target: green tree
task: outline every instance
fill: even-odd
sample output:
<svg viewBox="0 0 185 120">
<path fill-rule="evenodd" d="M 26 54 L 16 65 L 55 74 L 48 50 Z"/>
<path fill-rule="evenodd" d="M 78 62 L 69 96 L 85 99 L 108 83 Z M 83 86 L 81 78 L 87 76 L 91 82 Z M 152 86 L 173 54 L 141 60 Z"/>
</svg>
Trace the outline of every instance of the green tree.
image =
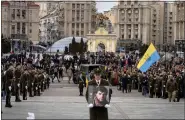
<svg viewBox="0 0 185 120">
<path fill-rule="evenodd" d="M 70 43 L 69 46 L 69 53 L 72 53 L 72 43 Z"/>
<path fill-rule="evenodd" d="M 76 49 L 76 44 L 75 37 L 72 38 L 72 43 L 70 48 L 72 49 L 70 50 L 72 54 L 75 53 Z"/>
<path fill-rule="evenodd" d="M 80 46 L 79 52 L 82 53 L 84 52 L 85 44 L 83 40 L 83 39 L 82 37 L 80 43 L 79 48 Z"/>
<path fill-rule="evenodd" d="M 86 52 L 88 48 L 88 46 L 87 42 L 85 42 L 84 47 L 84 52 Z"/>
<path fill-rule="evenodd" d="M 69 50 L 67 46 L 65 46 L 64 54 L 68 54 L 68 52 Z"/>
<path fill-rule="evenodd" d="M 1 43 L 1 47 L 2 53 L 7 53 L 11 51 L 11 44 L 10 39 L 5 38 L 4 39 L 2 34 L 2 38 L 1 41 L 2 39 Z"/>
</svg>

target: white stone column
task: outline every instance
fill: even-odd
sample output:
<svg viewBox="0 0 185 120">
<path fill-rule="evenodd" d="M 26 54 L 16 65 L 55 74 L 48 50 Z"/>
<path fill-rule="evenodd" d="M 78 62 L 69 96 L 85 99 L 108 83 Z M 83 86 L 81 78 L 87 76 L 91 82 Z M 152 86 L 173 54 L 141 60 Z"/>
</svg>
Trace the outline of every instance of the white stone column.
<svg viewBox="0 0 185 120">
<path fill-rule="evenodd" d="M 93 39 L 92 38 L 93 42 L 93 52 L 96 52 L 96 41 Z"/>
<path fill-rule="evenodd" d="M 20 32 L 19 30 L 20 34 L 22 34 L 22 24 L 24 23 L 20 22 Z M 30 22 L 31 23 L 30 21 L 29 25 L 33 33 L 32 26 L 30 26 Z M 32 34 L 32 33 L 31 32 L 31 34 Z"/>
<path fill-rule="evenodd" d="M 76 7 L 77 9 L 77 4 L 75 4 L 75 21 L 78 21 L 77 20 L 77 10 Z M 75 31 L 74 35 L 76 36 L 77 27 L 76 29 L 77 23 L 75 22 L 74 25 L 75 23 L 75 28 L 74 33 Z"/>
<path fill-rule="evenodd" d="M 114 52 L 115 46 L 113 39 L 112 42 L 111 49 L 112 47 L 111 52 Z"/>
<path fill-rule="evenodd" d="M 183 35 L 183 39 L 185 39 L 185 22 L 183 22 L 183 30 L 182 28 Z M 184 16 L 185 16 L 185 15 L 184 14 Z"/>
<path fill-rule="evenodd" d="M 111 47 L 110 44 L 111 46 L 110 41 L 111 41 L 110 38 L 107 40 L 107 51 L 110 52 Z"/>
<path fill-rule="evenodd" d="M 120 8 L 118 8 L 118 18 L 117 23 L 118 29 L 117 33 L 118 31 L 118 38 L 120 38 Z"/>
<path fill-rule="evenodd" d="M 127 39 L 127 24 L 124 24 L 124 39 Z M 124 9 L 125 11 L 125 21 L 127 21 L 127 14 L 126 9 Z"/>
<path fill-rule="evenodd" d="M 88 23 L 89 27 L 88 28 L 88 33 L 90 31 L 91 34 L 91 17 L 92 7 L 90 3 L 90 7 L 89 9 L 88 7 L 89 11 L 88 17 L 89 15 Z"/>
<path fill-rule="evenodd" d="M 139 18 L 138 31 L 138 39 L 142 40 L 141 39 L 141 23 L 140 25 L 141 17 L 141 9 L 139 9 Z"/>
<path fill-rule="evenodd" d="M 83 36 L 81 34 L 81 26 L 82 22 L 79 22 L 79 36 Z M 81 3 L 80 6 L 80 15 L 79 13 L 80 17 L 79 15 L 79 21 L 81 21 L 81 13 L 82 15 L 81 10 Z"/>
<path fill-rule="evenodd" d="M 127 24 L 124 24 L 124 39 L 126 39 L 127 35 Z"/>
<path fill-rule="evenodd" d="M 131 24 L 131 39 L 135 38 L 134 37 L 134 24 Z"/>
<path fill-rule="evenodd" d="M 180 39 L 181 35 L 180 26 L 180 22 L 177 23 L 179 23 L 178 26 L 178 39 Z"/>
<path fill-rule="evenodd" d="M 64 20 L 64 30 L 65 38 L 68 34 L 68 32 L 67 29 L 68 31 L 67 24 L 67 19 L 68 15 L 67 14 L 67 9 L 65 5 L 65 10 L 64 15 L 65 13 Z M 71 2 L 71 4 L 72 4 L 72 3 Z"/>
</svg>

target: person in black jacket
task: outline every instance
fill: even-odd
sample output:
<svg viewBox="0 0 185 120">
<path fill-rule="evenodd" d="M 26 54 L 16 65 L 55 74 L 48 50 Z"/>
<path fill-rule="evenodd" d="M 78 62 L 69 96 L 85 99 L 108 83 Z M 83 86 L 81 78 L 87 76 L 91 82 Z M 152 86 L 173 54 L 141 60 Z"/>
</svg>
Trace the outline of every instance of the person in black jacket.
<svg viewBox="0 0 185 120">
<path fill-rule="evenodd" d="M 122 86 L 122 91 L 124 94 L 124 90 L 127 94 L 127 90 L 128 78 L 126 73 L 125 71 L 122 77 L 121 76 Z"/>
<path fill-rule="evenodd" d="M 88 87 L 86 93 L 86 99 L 89 104 L 88 106 L 90 109 L 90 120 L 108 120 L 108 112 L 107 108 L 111 106 L 108 104 L 107 104 L 103 107 L 97 107 L 93 106 L 93 104 L 89 101 L 88 97 L 89 99 L 89 86 L 96 86 L 94 87 L 103 86 L 109 86 L 109 82 L 106 80 L 102 79 L 100 73 L 102 72 L 98 69 L 96 69 L 94 73 L 95 75 L 94 74 L 94 79 L 88 82 Z M 111 96 L 112 91 L 110 88 L 109 90 L 109 100 L 110 102 Z"/>
</svg>

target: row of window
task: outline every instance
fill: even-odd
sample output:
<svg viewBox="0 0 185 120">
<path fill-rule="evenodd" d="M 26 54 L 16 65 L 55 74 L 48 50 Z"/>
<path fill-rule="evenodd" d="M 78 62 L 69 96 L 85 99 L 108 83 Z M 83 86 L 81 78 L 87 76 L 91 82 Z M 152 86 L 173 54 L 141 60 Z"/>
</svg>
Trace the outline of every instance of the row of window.
<svg viewBox="0 0 185 120">
<path fill-rule="evenodd" d="M 131 18 L 127 18 L 127 22 L 133 22 L 131 21 L 139 22 L 137 21 L 140 19 L 136 18 L 132 20 Z M 125 18 L 122 18 L 121 21 L 125 21 Z"/>
<path fill-rule="evenodd" d="M 127 35 L 126 39 L 127 37 L 127 39 L 131 39 L 131 35 Z M 134 35 L 134 39 L 138 39 L 138 35 Z M 121 37 L 123 40 L 125 36 L 124 35 L 123 33 L 121 36 Z"/>
<path fill-rule="evenodd" d="M 26 10 L 22 10 L 18 9 L 17 10 L 13 9 L 12 13 L 12 17 L 11 15 L 12 19 L 15 19 L 16 15 L 18 17 L 16 18 L 21 18 L 21 15 L 23 19 L 26 19 Z M 29 11 L 30 15 L 32 15 L 32 11 L 31 10 Z"/>
<path fill-rule="evenodd" d="M 77 36 L 81 35 L 79 33 L 80 31 L 76 31 L 76 36 Z M 81 33 L 82 37 L 84 35 L 84 31 L 81 31 Z M 72 31 L 72 35 L 75 35 L 75 31 Z"/>
<path fill-rule="evenodd" d="M 72 3 L 72 8 L 76 9 L 74 8 L 80 8 L 80 4 L 75 4 L 77 5 L 73 4 Z M 84 4 L 81 4 L 81 9 L 84 9 Z"/>
<path fill-rule="evenodd" d="M 79 28 L 80 24 L 78 23 L 76 23 L 76 28 Z M 75 28 L 75 23 L 72 23 L 72 28 Z M 81 26 L 81 28 L 84 28 L 84 23 L 82 23 Z"/>
<path fill-rule="evenodd" d="M 22 34 L 25 34 L 26 26 L 26 24 L 24 23 L 22 23 Z M 21 33 L 20 32 L 21 27 L 19 21 L 17 24 L 17 33 Z M 13 25 L 11 26 L 12 32 L 12 34 L 15 34 L 15 25 Z M 32 27 L 32 23 L 28 24 L 31 26 L 29 27 Z M 30 29 L 29 32 L 32 33 L 32 29 Z"/>
</svg>

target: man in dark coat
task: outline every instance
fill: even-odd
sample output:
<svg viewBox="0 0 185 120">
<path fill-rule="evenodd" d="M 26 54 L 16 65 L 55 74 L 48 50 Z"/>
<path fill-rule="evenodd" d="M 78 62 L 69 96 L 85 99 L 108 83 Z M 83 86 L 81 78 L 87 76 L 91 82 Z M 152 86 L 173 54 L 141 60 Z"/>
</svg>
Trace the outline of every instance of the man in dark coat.
<svg viewBox="0 0 185 120">
<path fill-rule="evenodd" d="M 79 79 L 79 86 L 78 84 L 80 94 L 79 95 L 79 96 L 83 96 L 83 89 L 85 85 L 84 86 L 84 81 L 81 77 L 77 78 Z"/>
<path fill-rule="evenodd" d="M 107 105 L 104 106 L 106 107 L 93 107 L 93 104 L 89 104 L 89 106 L 88 106 L 90 109 L 90 120 L 108 120 L 108 112 L 107 108 L 109 107 L 108 103 Z M 109 86 L 109 82 L 107 80 L 101 79 L 101 75 L 100 74 L 101 72 L 98 68 L 97 71 L 96 69 L 94 73 L 95 75 L 94 80 L 88 82 L 88 86 L 86 87 L 88 87 L 86 93 L 86 99 L 88 103 L 89 103 L 89 102 L 88 98 L 89 94 L 88 90 L 89 86 Z M 112 90 L 109 90 L 109 100 L 111 97 Z"/>
<path fill-rule="evenodd" d="M 121 79 L 122 83 L 122 90 L 123 94 L 125 89 L 126 93 L 127 93 L 127 89 L 128 79 L 126 72 L 125 72 L 122 77 Z"/>
</svg>

